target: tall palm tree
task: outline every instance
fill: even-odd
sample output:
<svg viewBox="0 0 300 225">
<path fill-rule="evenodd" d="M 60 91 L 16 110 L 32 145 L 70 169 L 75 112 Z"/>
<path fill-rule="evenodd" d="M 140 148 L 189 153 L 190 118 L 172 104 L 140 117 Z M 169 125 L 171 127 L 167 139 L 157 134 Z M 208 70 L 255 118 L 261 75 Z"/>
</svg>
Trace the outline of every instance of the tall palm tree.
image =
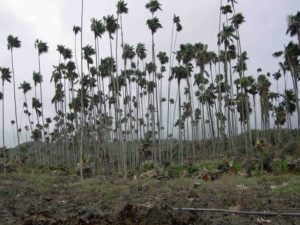
<svg viewBox="0 0 300 225">
<path fill-rule="evenodd" d="M 160 82 L 159 87 L 160 85 L 159 101 L 160 103 L 159 110 L 160 108 L 159 115 L 160 113 L 159 117 L 161 121 L 164 121 L 163 117 L 162 108 L 162 101 L 163 103 L 162 95 L 163 89 L 162 91 L 163 85 L 163 74 L 166 70 L 165 64 L 166 65 L 169 61 L 169 57 L 168 57 L 166 52 L 160 52 L 157 54 L 157 58 L 159 59 L 161 65 L 160 72 L 161 73 L 159 77 Z M 168 116 L 167 119 L 168 120 L 169 120 Z"/>
<path fill-rule="evenodd" d="M 83 148 L 84 142 L 83 144 L 84 138 L 84 120 L 85 122 L 84 113 L 84 90 L 83 82 L 81 82 L 80 102 L 81 108 L 80 106 L 81 112 L 81 127 L 80 131 L 81 133 L 80 152 L 80 176 L 82 180 L 83 178 Z M 84 4 L 84 0 L 82 0 L 81 3 L 81 36 L 80 41 L 81 59 L 81 67 L 80 71 L 81 77 L 81 81 L 83 78 L 83 50 L 82 52 L 83 44 L 83 22 Z"/>
<path fill-rule="evenodd" d="M 161 10 L 160 6 L 161 6 L 159 2 L 156 0 L 150 0 L 150 2 L 146 4 L 146 8 L 152 13 L 152 18 L 147 20 L 146 23 L 147 24 L 152 36 L 152 63 L 156 68 L 155 59 L 155 46 L 154 35 L 160 27 L 161 28 L 163 27 L 160 23 L 158 18 L 154 17 L 154 13 L 158 10 Z M 155 140 L 155 117 L 154 110 L 152 110 L 152 135 L 153 143 Z M 158 117 L 157 120 L 157 126 L 159 127 L 158 132 L 159 148 L 159 152 L 161 152 L 161 147 L 160 142 L 161 136 L 160 127 L 160 121 Z M 157 103 L 158 97 L 157 88 L 155 88 L 155 93 L 153 90 L 153 104 L 152 104 L 154 107 L 155 98 Z M 153 70 L 153 77 L 152 82 L 158 83 L 156 81 L 157 77 L 156 74 L 156 70 L 157 69 Z M 161 162 L 161 155 L 159 155 L 159 159 Z M 158 109 L 156 109 L 158 114 Z"/>
<path fill-rule="evenodd" d="M 105 17 L 103 17 L 105 24 L 106 31 L 107 31 L 109 36 L 110 50 L 110 57 L 111 61 L 114 57 L 113 56 L 113 49 L 112 44 L 113 36 L 119 28 L 119 26 L 117 20 L 113 15 L 109 15 Z M 113 90 L 117 91 L 119 89 L 118 78 L 118 73 L 116 73 L 116 79 L 111 79 L 114 77 L 114 73 L 110 74 L 110 84 L 112 80 L 113 81 L 112 83 L 114 86 Z M 118 95 L 115 91 L 115 93 L 113 93 L 113 98 L 117 99 L 116 100 L 116 108 L 118 108 L 114 111 L 118 112 L 119 104 Z M 115 113 L 115 118 L 117 122 L 118 120 L 118 113 Z M 120 128 L 116 128 L 116 130 L 120 130 Z M 113 72 L 113 69 L 109 70 L 112 72 Z M 112 61 L 110 64 L 113 65 Z M 120 137 L 120 134 L 119 135 Z"/>
<path fill-rule="evenodd" d="M 253 77 L 253 82 L 250 87 L 248 91 L 250 95 L 252 95 L 253 106 L 254 118 L 255 134 L 255 140 L 254 138 L 255 144 L 258 139 L 257 122 L 257 114 L 256 97 L 257 93 L 258 95 L 257 85 L 254 78 Z"/>
<path fill-rule="evenodd" d="M 99 55 L 99 46 L 98 39 L 102 37 L 105 32 L 105 26 L 102 20 L 98 20 L 94 18 L 92 18 L 91 21 L 91 30 L 94 34 L 94 47 L 96 52 L 95 56 L 96 58 L 95 62 L 96 68 L 98 68 L 98 64 L 100 56 Z"/>
<path fill-rule="evenodd" d="M 145 84 L 145 79 L 143 76 L 143 72 L 139 73 L 142 76 L 138 76 L 137 82 L 137 100 L 138 106 L 137 104 L 137 108 L 138 110 L 140 105 L 141 109 L 141 118 L 138 118 L 138 121 L 139 119 L 141 127 L 144 123 L 143 119 L 144 113 L 144 109 L 143 98 L 144 94 L 143 89 L 146 85 Z M 147 57 L 147 51 L 145 47 L 145 44 L 141 43 L 138 43 L 135 50 L 137 57 L 137 71 L 139 70 L 140 66 L 140 60 L 143 64 L 144 59 Z M 144 125 L 143 128 L 143 134 L 145 135 Z M 147 126 L 149 129 L 149 124 L 147 121 Z M 142 66 L 144 70 L 144 65 L 142 65 Z M 141 93 L 140 90 L 140 86 L 141 88 Z M 138 117 L 138 113 L 137 111 L 137 115 Z M 138 73 L 136 74 L 138 75 Z"/>
<path fill-rule="evenodd" d="M 116 6 L 117 8 L 117 16 L 118 24 L 120 24 L 121 36 L 121 45 L 123 52 L 124 50 L 124 40 L 123 27 L 122 14 L 128 14 L 128 10 L 127 3 L 126 4 L 123 0 L 119 0 Z M 118 65 L 118 35 L 118 31 L 117 29 L 116 38 L 116 65 Z M 120 19 L 120 23 L 119 21 Z"/>
<path fill-rule="evenodd" d="M 171 40 L 169 56 L 170 60 L 169 66 L 169 70 L 168 89 L 167 108 L 167 131 L 166 129 L 167 137 L 168 141 L 171 136 L 170 132 L 169 134 L 171 116 L 170 115 L 170 107 L 171 83 L 172 70 L 171 68 L 173 67 L 173 63 L 175 54 L 174 53 L 176 45 L 177 37 L 178 33 L 182 30 L 182 26 L 180 22 L 180 17 L 175 15 L 173 17 L 172 33 L 171 36 Z M 175 41 L 174 38 L 174 31 L 176 25 Z M 170 145 L 168 148 L 169 155 L 171 155 L 170 152 Z M 173 45 L 173 41 L 174 43 L 174 48 Z"/>
<path fill-rule="evenodd" d="M 14 64 L 13 49 L 15 48 L 19 48 L 21 47 L 21 43 L 18 38 L 11 35 L 9 35 L 7 39 L 7 46 L 11 53 L 11 62 L 13 81 L 14 99 L 15 113 L 15 117 L 17 136 L 17 141 L 19 153 L 20 155 L 20 142 L 19 131 L 18 118 L 17 114 L 18 114 L 17 108 L 16 91 L 16 86 L 15 75 Z M 19 165 L 20 163 L 20 156 L 19 158 Z"/>
<path fill-rule="evenodd" d="M 188 44 L 184 44 L 180 45 L 180 49 L 177 54 L 177 58 L 180 63 L 182 61 L 185 66 L 187 72 L 186 73 L 186 78 L 188 94 L 189 102 L 189 106 L 191 110 L 191 115 L 190 113 L 192 128 L 192 146 L 193 156 L 195 156 L 195 130 L 194 111 L 192 93 L 192 87 L 190 83 L 190 73 L 192 70 L 193 65 L 192 67 L 191 61 L 194 59 L 195 55 L 195 49 L 193 45 L 189 43 Z"/>
<path fill-rule="evenodd" d="M 183 165 L 183 151 L 182 136 L 182 132 L 184 125 L 182 115 L 181 106 L 182 108 L 181 101 L 181 81 L 182 79 L 186 79 L 188 77 L 187 70 L 184 66 L 176 66 L 172 68 L 172 78 L 173 76 L 176 80 L 177 79 L 178 88 L 179 96 L 178 94 L 179 99 L 178 112 L 178 116 L 179 118 L 177 123 L 178 127 L 179 143 L 179 156 L 180 164 Z"/>
<path fill-rule="evenodd" d="M 38 61 L 39 73 L 42 77 L 41 72 L 41 55 L 47 53 L 48 53 L 49 48 L 47 44 L 47 43 L 37 39 L 35 42 L 35 47 L 38 51 Z M 44 116 L 43 105 L 41 109 L 42 111 L 42 115 L 43 134 L 42 136 L 44 141 L 45 135 L 45 129 L 44 131 L 45 121 Z M 42 106 L 43 104 L 42 85 L 42 80 L 43 79 L 39 79 L 40 93 L 40 99 Z"/>
<path fill-rule="evenodd" d="M 2 145 L 3 149 L 4 169 L 4 173 L 6 173 L 6 169 L 5 162 L 6 164 L 5 146 L 5 133 L 4 129 L 5 127 L 4 121 L 5 123 L 5 112 L 4 108 L 5 104 L 4 97 L 5 99 L 5 93 L 4 86 L 5 82 L 11 82 L 11 73 L 9 69 L 10 68 L 5 68 L 1 67 L 0 70 L 1 74 L 2 86 L 1 98 L 2 102 Z"/>
<path fill-rule="evenodd" d="M 131 81 L 130 74 L 127 74 L 127 66 L 128 60 L 133 60 L 136 54 L 134 50 L 134 47 L 128 44 L 124 44 L 123 48 L 123 52 L 122 57 L 124 61 L 124 72 L 125 78 L 127 78 L 129 82 L 129 86 L 130 90 L 128 92 L 127 88 L 127 84 L 125 87 L 125 97 L 126 99 L 129 93 L 129 99 L 130 97 L 129 104 L 129 112 L 131 115 L 131 104 L 132 96 L 131 85 Z M 132 133 L 132 120 L 130 115 L 130 126 L 129 124 L 130 130 L 131 135 Z M 126 103 L 124 106 L 126 110 Z M 125 116 L 127 112 L 125 109 Z M 126 134 L 126 129 L 125 132 Z"/>
<path fill-rule="evenodd" d="M 263 75 L 259 75 L 257 79 L 257 87 L 259 94 L 260 98 L 261 116 L 261 126 L 263 131 L 269 130 L 270 126 L 269 110 L 270 111 L 269 95 L 271 83 L 266 75 L 262 74 Z"/>
</svg>

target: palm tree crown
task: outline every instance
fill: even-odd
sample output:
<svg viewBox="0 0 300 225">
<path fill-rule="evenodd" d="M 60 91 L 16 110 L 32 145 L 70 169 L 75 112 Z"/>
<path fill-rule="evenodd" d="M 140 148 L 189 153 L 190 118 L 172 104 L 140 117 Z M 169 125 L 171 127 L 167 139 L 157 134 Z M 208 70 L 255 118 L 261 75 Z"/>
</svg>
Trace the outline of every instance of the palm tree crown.
<svg viewBox="0 0 300 225">
<path fill-rule="evenodd" d="M 49 48 L 47 44 L 47 43 L 44 42 L 38 39 L 35 41 L 35 48 L 38 49 L 39 56 L 40 55 L 44 53 L 47 53 Z"/>
<path fill-rule="evenodd" d="M 11 76 L 12 78 L 11 73 L 9 69 L 10 68 L 3 68 L 1 67 L 0 69 L 2 82 L 4 83 L 6 81 L 10 83 L 11 81 Z"/>
<path fill-rule="evenodd" d="M 145 44 L 141 43 L 138 43 L 136 49 L 136 53 L 138 57 L 140 60 L 144 60 L 147 56 L 146 51 L 147 51 L 145 47 Z"/>
<path fill-rule="evenodd" d="M 296 12 L 298 13 L 295 15 L 289 15 L 288 18 L 288 28 L 286 33 L 289 34 L 291 35 L 289 36 L 293 36 L 297 35 L 300 29 L 300 12 Z"/>
<path fill-rule="evenodd" d="M 19 89 L 22 89 L 24 94 L 25 94 L 29 91 L 31 90 L 31 86 L 30 83 L 29 83 L 25 81 L 24 80 L 22 84 L 21 82 Z"/>
<path fill-rule="evenodd" d="M 18 39 L 18 37 L 15 37 L 11 35 L 9 35 L 7 39 L 7 46 L 9 50 L 13 49 L 14 48 L 19 48 L 21 47 L 21 43 Z"/>
<path fill-rule="evenodd" d="M 73 27 L 73 31 L 75 34 L 76 35 L 79 33 L 77 32 L 81 32 L 81 27 L 74 25 Z"/>
<path fill-rule="evenodd" d="M 98 20 L 94 18 L 92 18 L 91 21 L 92 22 L 91 25 L 91 31 L 95 32 L 94 33 L 95 38 L 96 37 L 100 37 L 100 39 L 105 32 L 105 27 L 104 23 L 100 20 Z"/>
<path fill-rule="evenodd" d="M 160 28 L 162 28 L 162 25 L 160 23 L 158 18 L 157 17 L 153 17 L 155 18 L 149 19 L 147 20 L 146 24 L 147 24 L 149 29 L 151 30 L 152 34 L 156 33 L 156 31 Z"/>
<path fill-rule="evenodd" d="M 150 2 L 146 4 L 145 8 L 146 7 L 153 15 L 157 10 L 161 10 L 161 3 L 160 5 L 159 1 L 155 0 L 150 0 Z"/>
<path fill-rule="evenodd" d="M 105 27 L 107 31 L 108 32 L 111 39 L 113 39 L 112 34 L 114 34 L 117 30 L 118 28 L 119 30 L 119 26 L 117 20 L 113 15 L 109 15 L 105 17 L 103 17 L 103 19 L 105 23 Z"/>
<path fill-rule="evenodd" d="M 123 0 L 119 0 L 117 4 L 117 14 L 126 14 L 128 13 L 127 2 L 126 4 Z"/>
</svg>

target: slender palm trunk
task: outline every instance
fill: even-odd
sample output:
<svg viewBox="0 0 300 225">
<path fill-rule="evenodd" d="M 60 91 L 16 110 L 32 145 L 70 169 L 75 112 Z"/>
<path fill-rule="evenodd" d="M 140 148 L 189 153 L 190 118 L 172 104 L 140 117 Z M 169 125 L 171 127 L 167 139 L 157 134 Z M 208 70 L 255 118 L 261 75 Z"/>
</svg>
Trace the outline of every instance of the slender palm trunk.
<svg viewBox="0 0 300 225">
<path fill-rule="evenodd" d="M 195 129 L 194 112 L 194 108 L 192 94 L 192 88 L 190 84 L 189 73 L 188 68 L 188 64 L 187 67 L 187 80 L 186 78 L 188 89 L 188 99 L 190 104 L 191 110 L 191 121 L 192 137 L 192 148 L 193 160 L 195 157 Z"/>
<path fill-rule="evenodd" d="M 21 155 L 20 148 L 20 144 L 19 129 L 17 111 L 17 107 L 16 90 L 16 85 L 15 76 L 14 65 L 13 54 L 13 50 L 11 47 L 11 64 L 12 68 L 13 82 L 14 98 L 15 117 L 17 136 L 17 141 L 18 147 L 17 147 L 19 154 L 19 165 L 21 164 L 21 160 L 20 153 Z"/>
<path fill-rule="evenodd" d="M 40 87 L 40 93 L 41 105 L 42 105 L 41 109 L 42 121 L 42 126 L 43 124 L 42 129 L 43 134 L 42 136 L 43 142 L 45 139 L 45 129 L 44 131 L 45 124 L 44 113 L 43 106 L 43 102 L 42 87 L 42 82 L 39 83 Z M 41 75 L 41 66 L 40 55 L 38 52 L 38 60 L 39 72 Z"/>
<path fill-rule="evenodd" d="M 180 164 L 182 167 L 183 163 L 183 150 L 182 133 L 182 123 L 181 106 L 181 94 L 180 79 L 178 82 L 178 89 L 179 95 L 178 93 L 179 101 L 178 108 L 179 122 L 178 127 L 179 127 L 178 131 L 179 133 L 178 132 L 179 138 L 179 154 Z"/>
<path fill-rule="evenodd" d="M 83 178 L 83 152 L 84 130 L 83 130 L 85 125 L 84 112 L 84 98 L 83 94 L 84 90 L 84 86 L 82 82 L 81 87 L 81 133 L 80 152 L 80 176 L 82 180 Z M 82 0 L 81 11 L 81 49 L 81 80 L 83 77 L 83 53 L 82 49 L 83 45 L 83 20 L 84 4 L 84 0 Z"/>
<path fill-rule="evenodd" d="M 2 136 L 3 156 L 4 172 L 5 175 L 6 173 L 6 160 L 5 143 L 5 132 L 4 130 L 5 126 L 4 122 L 5 116 L 4 105 L 5 107 L 4 100 L 5 97 L 4 90 L 5 92 L 4 87 L 4 79 L 2 82 L 2 92 L 3 96 L 2 103 Z"/>
<path fill-rule="evenodd" d="M 167 108 L 167 130 L 166 128 L 167 135 L 167 139 L 169 142 L 169 136 L 170 118 L 170 101 L 171 85 L 171 81 L 168 81 L 168 91 Z M 172 59 L 173 44 L 173 40 L 174 32 L 175 23 L 173 22 L 171 38 L 171 44 L 169 57 L 170 61 L 169 66 L 169 78 L 170 78 L 172 74 L 171 73 L 173 60 Z M 168 152 L 170 152 L 170 149 L 168 148 Z M 170 147 L 169 145 L 167 146 Z"/>
</svg>

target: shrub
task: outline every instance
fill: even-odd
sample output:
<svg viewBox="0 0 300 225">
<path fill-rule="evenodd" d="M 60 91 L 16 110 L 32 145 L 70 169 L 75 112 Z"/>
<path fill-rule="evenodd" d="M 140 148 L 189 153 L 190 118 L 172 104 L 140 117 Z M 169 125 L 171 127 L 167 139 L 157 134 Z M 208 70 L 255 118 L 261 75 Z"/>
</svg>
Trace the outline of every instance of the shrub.
<svg viewBox="0 0 300 225">
<path fill-rule="evenodd" d="M 169 177 L 174 178 L 179 176 L 185 169 L 184 167 L 176 165 L 170 165 L 170 166 L 166 168 L 166 171 Z"/>
<path fill-rule="evenodd" d="M 154 165 L 153 161 L 146 161 L 142 163 L 142 171 L 145 172 L 150 171 L 150 170 L 154 169 Z"/>
<path fill-rule="evenodd" d="M 230 165 L 229 165 L 228 161 L 225 160 L 219 164 L 217 168 L 218 170 L 226 172 L 230 169 Z"/>
<path fill-rule="evenodd" d="M 193 174 L 199 171 L 199 168 L 195 165 L 191 165 L 187 167 L 187 171 L 189 174 Z"/>
<path fill-rule="evenodd" d="M 284 160 L 276 160 L 278 161 L 274 161 L 272 168 L 275 173 L 279 173 L 279 174 L 283 173 L 287 173 L 289 168 L 289 164 L 288 161 Z"/>
</svg>

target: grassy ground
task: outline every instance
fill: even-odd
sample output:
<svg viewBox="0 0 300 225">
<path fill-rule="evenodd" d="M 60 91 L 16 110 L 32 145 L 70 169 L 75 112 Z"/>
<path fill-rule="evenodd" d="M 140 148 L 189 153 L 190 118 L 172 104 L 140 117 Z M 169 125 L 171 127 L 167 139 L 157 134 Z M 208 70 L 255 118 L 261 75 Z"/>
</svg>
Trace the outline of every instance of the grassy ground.
<svg viewBox="0 0 300 225">
<path fill-rule="evenodd" d="M 51 225 L 66 224 L 155 224 L 175 224 L 259 224 L 257 216 L 242 216 L 226 215 L 218 213 L 201 213 L 195 214 L 187 212 L 175 212 L 170 208 L 174 207 L 217 208 L 236 210 L 270 211 L 275 212 L 300 212 L 300 176 L 289 174 L 276 175 L 262 174 L 247 178 L 242 176 L 225 174 L 215 181 L 207 181 L 194 177 L 178 177 L 173 179 L 149 178 L 124 180 L 115 178 L 96 177 L 83 180 L 74 175 L 42 174 L 35 172 L 31 173 L 14 173 L 6 175 L 0 175 L 0 218 L 1 224 L 6 225 L 53 224 Z M 300 224 L 300 219 L 294 218 L 277 218 L 270 218 L 273 224 Z"/>
</svg>

